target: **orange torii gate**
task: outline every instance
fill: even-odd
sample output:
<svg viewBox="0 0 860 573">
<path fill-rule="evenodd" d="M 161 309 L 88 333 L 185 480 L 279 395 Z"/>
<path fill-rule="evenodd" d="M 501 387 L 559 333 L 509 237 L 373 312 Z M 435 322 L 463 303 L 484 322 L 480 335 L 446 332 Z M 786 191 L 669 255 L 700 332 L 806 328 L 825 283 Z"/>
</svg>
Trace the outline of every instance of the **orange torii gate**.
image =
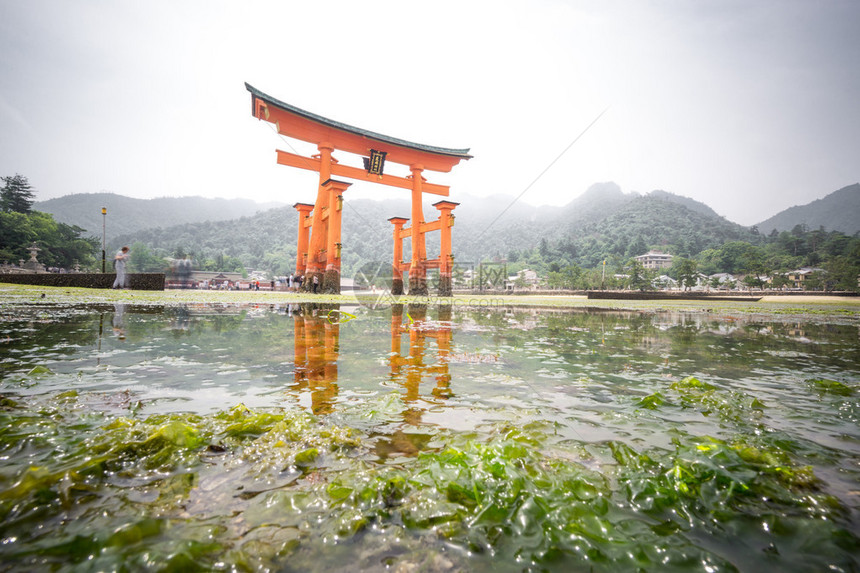
<svg viewBox="0 0 860 573">
<path fill-rule="evenodd" d="M 440 275 L 440 294 L 450 295 L 452 263 L 450 228 L 453 224 L 452 210 L 459 204 L 442 200 L 434 205 L 441 212 L 438 220 L 425 222 L 422 205 L 423 192 L 448 197 L 450 187 L 427 182 L 422 175 L 423 170 L 448 172 L 463 159 L 470 159 L 469 149 L 451 149 L 418 144 L 353 127 L 305 111 L 275 99 L 246 83 L 246 88 L 251 94 L 253 116 L 274 124 L 280 134 L 315 144 L 320 153 L 309 158 L 277 149 L 277 164 L 316 171 L 320 174 L 316 204 L 295 203 L 295 207 L 299 213 L 299 225 L 296 273 L 304 277 L 303 289 L 311 289 L 316 279 L 322 288 L 322 292 L 340 293 L 342 195 L 351 184 L 332 178 L 337 176 L 412 190 L 411 227 L 404 227 L 410 219 L 394 218 L 394 256 L 392 294 L 403 294 L 402 272 L 409 273 L 409 294 L 427 294 L 426 269 L 438 268 Z M 424 235 L 433 230 L 441 230 L 441 249 L 439 259 L 427 260 Z M 364 158 L 365 169 L 340 164 L 332 155 L 335 150 L 358 154 Z M 408 166 L 411 176 L 400 177 L 382 173 L 386 161 Z M 404 238 L 411 238 L 411 262 L 402 261 L 402 243 Z"/>
</svg>

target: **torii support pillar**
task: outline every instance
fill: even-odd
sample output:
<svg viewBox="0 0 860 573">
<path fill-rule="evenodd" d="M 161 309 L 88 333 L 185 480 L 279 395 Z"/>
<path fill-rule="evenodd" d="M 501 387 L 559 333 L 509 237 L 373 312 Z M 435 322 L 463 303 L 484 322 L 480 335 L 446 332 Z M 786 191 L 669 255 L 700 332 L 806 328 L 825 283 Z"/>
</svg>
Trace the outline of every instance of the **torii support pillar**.
<svg viewBox="0 0 860 573">
<path fill-rule="evenodd" d="M 455 222 L 452 212 L 458 203 L 447 201 L 440 201 L 433 205 L 440 211 L 439 219 L 405 227 L 409 220 L 401 217 L 393 217 L 388 220 L 394 225 L 393 239 L 394 245 L 394 259 L 392 265 L 392 281 L 391 294 L 396 295 L 403 294 L 403 272 L 409 273 L 409 295 L 427 294 L 426 270 L 434 268 L 439 269 L 439 296 L 452 296 L 453 261 L 451 235 L 451 228 Z M 440 230 L 440 255 L 438 259 L 427 260 L 424 254 L 426 244 L 425 233 Z M 416 257 L 414 250 L 411 262 L 402 261 L 403 240 L 407 238 L 411 238 L 413 245 L 418 244 L 419 255 Z"/>
<path fill-rule="evenodd" d="M 331 143 L 322 142 L 317 145 L 320 152 L 318 159 L 320 166 L 319 172 L 320 176 L 317 197 L 311 217 L 311 230 L 308 248 L 306 252 L 307 260 L 302 289 L 306 291 L 318 291 L 322 286 L 324 275 L 329 222 L 328 218 L 330 191 L 325 185 L 330 181 L 332 160 L 331 154 L 334 149 Z M 314 288 L 315 282 L 318 288 Z"/>
<path fill-rule="evenodd" d="M 314 208 L 314 205 L 301 203 L 297 203 L 293 206 L 298 212 L 298 229 L 297 252 L 295 272 L 296 276 L 303 276 L 306 274 L 307 260 L 307 256 L 309 245 L 309 237 L 311 225 L 311 219 L 310 214 Z"/>
<path fill-rule="evenodd" d="M 322 284 L 322 292 L 329 294 L 341 294 L 341 253 L 342 249 L 341 236 L 341 224 L 343 204 L 343 194 L 351 183 L 330 179 L 322 184 L 328 191 L 329 195 L 328 202 L 328 216 L 326 256 L 326 266 Z"/>
<path fill-rule="evenodd" d="M 404 294 L 403 275 L 403 263 L 402 259 L 403 251 L 402 233 L 404 225 L 408 222 L 408 219 L 397 217 L 393 217 L 388 219 L 394 226 L 393 241 L 394 247 L 392 271 L 392 277 L 391 294 L 396 296 Z"/>
<path fill-rule="evenodd" d="M 447 201 L 441 201 L 432 205 L 440 211 L 439 224 L 441 239 L 439 262 L 439 295 L 447 297 L 452 296 L 452 280 L 453 260 L 451 234 L 451 228 L 454 223 L 454 217 L 452 211 L 459 203 Z"/>
</svg>

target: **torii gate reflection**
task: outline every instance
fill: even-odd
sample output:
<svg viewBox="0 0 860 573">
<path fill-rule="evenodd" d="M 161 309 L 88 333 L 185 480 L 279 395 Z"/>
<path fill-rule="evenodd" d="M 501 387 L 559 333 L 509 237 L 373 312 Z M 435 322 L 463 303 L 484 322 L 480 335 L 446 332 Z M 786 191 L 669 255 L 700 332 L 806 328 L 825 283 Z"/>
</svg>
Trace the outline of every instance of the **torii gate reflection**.
<svg viewBox="0 0 860 573">
<path fill-rule="evenodd" d="M 391 330 L 390 380 L 401 384 L 404 389 L 403 399 L 407 406 L 421 400 L 420 384 L 428 377 L 435 377 L 436 384 L 430 392 L 435 399 L 445 399 L 452 396 L 448 361 L 452 345 L 451 305 L 439 305 L 437 320 L 429 320 L 427 305 L 392 305 Z M 310 409 L 315 415 L 332 413 L 339 391 L 338 380 L 338 361 L 340 350 L 340 322 L 332 317 L 338 310 L 338 305 L 328 305 L 307 303 L 300 305 L 299 312 L 294 314 L 294 362 L 295 390 L 310 390 Z M 404 421 L 413 424 L 420 422 L 422 409 L 408 407 L 404 414 Z M 436 341 L 436 359 L 427 364 L 427 339 Z M 408 347 L 404 349 L 402 344 L 403 334 L 408 334 Z"/>
<path fill-rule="evenodd" d="M 451 305 L 442 305 L 438 307 L 438 320 L 432 321 L 427 320 L 427 305 L 410 304 L 406 308 L 409 321 L 405 323 L 403 313 L 404 305 L 393 305 L 391 323 L 391 353 L 390 358 L 391 380 L 400 380 L 405 389 L 404 401 L 408 404 L 418 401 L 420 397 L 420 385 L 426 375 L 435 375 L 436 385 L 430 392 L 435 398 L 446 399 L 453 395 L 450 388 L 451 378 L 448 361 L 452 350 Z M 428 338 L 436 340 L 436 360 L 428 364 L 425 360 Z M 405 421 L 417 425 L 422 414 L 421 410 L 411 408 L 404 413 Z M 409 345 L 407 353 L 402 352 L 402 334 L 408 334 Z"/>
<path fill-rule="evenodd" d="M 273 123 L 280 134 L 317 145 L 319 154 L 308 158 L 277 149 L 277 164 L 319 172 L 317 199 L 314 204 L 297 203 L 293 206 L 299 213 L 296 273 L 304 277 L 303 288 L 308 290 L 318 283 L 324 293 L 340 293 L 341 244 L 341 215 L 344 191 L 352 184 L 332 178 L 337 176 L 408 189 L 412 192 L 411 227 L 403 227 L 410 220 L 399 217 L 389 219 L 395 226 L 392 294 L 403 294 L 402 273 L 407 272 L 409 277 L 409 294 L 428 295 L 427 269 L 439 268 L 439 291 L 442 296 L 451 296 L 453 262 L 450 228 L 455 220 L 451 212 L 459 203 L 440 201 L 433 205 L 441 212 L 438 220 L 428 222 L 424 220 L 422 201 L 424 192 L 448 197 L 450 187 L 427 182 L 422 175 L 423 171 L 449 172 L 462 160 L 472 158 L 467 149 L 451 149 L 415 143 L 357 128 L 308 112 L 269 96 L 246 83 L 246 89 L 251 93 L 253 117 Z M 438 259 L 427 260 L 425 234 L 440 229 L 440 254 Z M 365 162 L 365 169 L 340 164 L 333 156 L 335 150 L 361 155 Z M 412 175 L 402 177 L 382 173 L 386 161 L 406 166 Z M 401 261 L 403 238 L 411 238 L 411 262 Z"/>
<path fill-rule="evenodd" d="M 330 413 L 338 393 L 337 378 L 337 362 L 339 351 L 339 323 L 328 319 L 329 312 L 337 307 L 333 305 L 324 305 L 302 304 L 298 314 L 294 315 L 294 351 L 295 379 L 297 389 L 310 389 L 311 409 L 314 414 L 325 414 Z"/>
</svg>

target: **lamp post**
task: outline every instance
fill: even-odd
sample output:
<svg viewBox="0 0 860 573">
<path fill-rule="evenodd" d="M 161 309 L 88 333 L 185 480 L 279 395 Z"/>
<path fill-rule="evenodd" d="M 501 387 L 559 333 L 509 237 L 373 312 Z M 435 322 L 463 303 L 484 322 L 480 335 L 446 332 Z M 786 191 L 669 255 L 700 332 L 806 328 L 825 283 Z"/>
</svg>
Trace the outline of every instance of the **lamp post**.
<svg viewBox="0 0 860 573">
<path fill-rule="evenodd" d="M 106 273 L 106 214 L 107 212 L 106 207 L 102 207 L 101 211 L 103 216 L 103 237 L 102 260 L 102 273 Z"/>
</svg>

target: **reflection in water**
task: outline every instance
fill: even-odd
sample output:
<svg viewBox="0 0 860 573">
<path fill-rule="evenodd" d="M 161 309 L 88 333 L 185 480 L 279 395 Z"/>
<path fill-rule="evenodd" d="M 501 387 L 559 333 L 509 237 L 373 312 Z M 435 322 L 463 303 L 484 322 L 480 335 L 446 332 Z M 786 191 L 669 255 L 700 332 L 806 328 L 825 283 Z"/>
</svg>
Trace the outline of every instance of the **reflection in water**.
<svg viewBox="0 0 860 573">
<path fill-rule="evenodd" d="M 125 319 L 126 303 L 114 303 L 114 315 L 112 324 L 113 328 L 113 332 L 116 337 L 121 340 L 125 340 L 126 336 L 125 323 Z"/>
<path fill-rule="evenodd" d="M 602 570 L 751 570 L 858 570 L 860 451 L 860 357 L 856 316 L 828 321 L 719 313 L 457 309 L 452 318 L 450 307 L 395 306 L 390 315 L 366 308 L 348 313 L 333 305 L 103 306 L 74 307 L 0 307 L 0 447 L 5 462 L 0 477 L 0 562 L 16 570 L 71 568 L 109 569 L 161 560 L 177 570 L 197 559 L 204 570 L 220 567 L 310 571 L 349 570 L 511 571 L 528 569 L 584 570 L 599 557 Z M 110 326 L 126 333 L 125 341 L 102 331 Z"/>
<path fill-rule="evenodd" d="M 431 375 L 435 380 L 435 386 L 428 393 L 437 399 L 446 399 L 452 397 L 448 360 L 451 353 L 452 330 L 450 306 L 438 307 L 436 320 L 429 319 L 427 305 L 409 305 L 404 314 L 404 305 L 393 305 L 390 324 L 391 352 L 389 356 L 390 378 L 405 388 L 403 399 L 406 404 L 412 404 L 420 399 L 422 381 Z M 337 305 L 303 304 L 289 310 L 294 320 L 294 390 L 310 392 L 310 410 L 315 414 L 327 414 L 332 412 L 338 397 L 338 366 L 340 339 L 340 329 L 344 315 Z M 411 424 L 420 424 L 422 409 L 410 408 L 403 413 L 404 420 Z M 436 358 L 427 363 L 428 339 L 436 342 Z M 408 346 L 403 348 L 403 335 L 408 336 Z"/>
<path fill-rule="evenodd" d="M 173 321 L 171 325 L 171 330 L 176 337 L 186 334 L 190 326 L 191 315 L 188 307 L 183 305 L 177 308 L 174 314 Z"/>
<path fill-rule="evenodd" d="M 337 363 L 339 347 L 340 323 L 332 318 L 332 312 L 338 310 L 338 305 L 303 304 L 294 316 L 295 372 L 295 388 L 299 390 L 309 389 L 311 398 L 311 409 L 314 414 L 327 414 L 331 412 L 338 393 L 337 376 Z"/>
<path fill-rule="evenodd" d="M 406 390 L 404 402 L 411 403 L 419 399 L 422 379 L 427 375 L 435 375 L 436 385 L 431 391 L 432 396 L 444 399 L 452 396 L 450 388 L 451 377 L 449 373 L 448 359 L 451 352 L 452 331 L 451 318 L 451 307 L 447 305 L 436 306 L 438 315 L 436 321 L 427 319 L 427 305 L 410 304 L 407 308 L 406 319 L 404 323 L 404 305 L 396 305 L 392 306 L 391 327 L 391 347 L 390 364 L 392 380 L 401 380 Z M 430 364 L 424 363 L 428 339 L 434 339 L 437 348 L 436 360 Z M 402 336 L 408 334 L 409 346 L 405 354 L 402 348 Z"/>
<path fill-rule="evenodd" d="M 767 405 L 771 427 L 829 447 L 856 448 L 857 401 L 832 410 L 815 380 L 831 380 L 855 389 L 860 379 L 857 320 L 821 321 L 712 313 L 521 309 L 456 309 L 446 306 L 392 306 L 390 314 L 363 309 L 348 312 L 333 305 L 105 305 L 23 308 L 0 314 L 0 376 L 13 390 L 34 384 L 27 372 L 44 368 L 54 373 L 34 385 L 41 393 L 53 389 L 115 393 L 131 391 L 145 414 L 185 411 L 206 412 L 242 404 L 252 408 L 297 404 L 317 415 L 338 414 L 381 396 L 394 398 L 376 411 L 388 424 L 380 434 L 390 437 L 396 426 L 410 434 L 410 443 L 396 447 L 399 452 L 417 446 L 415 432 L 440 427 L 469 430 L 497 417 L 499 409 L 540 407 L 542 416 L 563 421 L 573 439 L 604 440 L 635 438 L 669 447 L 669 434 L 661 424 L 650 426 L 635 417 L 622 424 L 621 417 L 607 418 L 652 396 L 663 399 L 675 395 L 672 383 L 691 375 L 727 391 L 748 395 Z M 717 418 L 682 407 L 666 417 L 700 433 L 727 437 Z"/>
</svg>

